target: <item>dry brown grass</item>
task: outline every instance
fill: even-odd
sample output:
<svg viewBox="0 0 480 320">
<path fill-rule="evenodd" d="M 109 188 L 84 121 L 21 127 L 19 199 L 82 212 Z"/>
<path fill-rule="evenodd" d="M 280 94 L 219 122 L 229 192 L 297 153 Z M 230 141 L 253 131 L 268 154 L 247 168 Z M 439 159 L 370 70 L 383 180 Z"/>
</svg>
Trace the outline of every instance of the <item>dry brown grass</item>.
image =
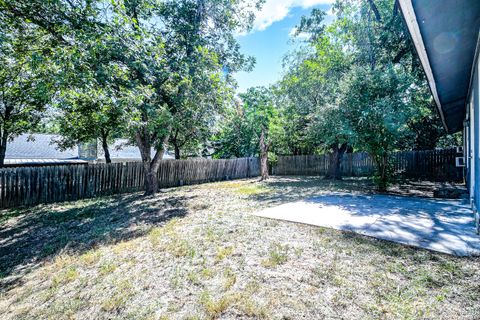
<svg viewBox="0 0 480 320">
<path fill-rule="evenodd" d="M 330 191 L 370 192 L 372 186 L 368 180 L 346 180 L 339 183 L 326 182 L 318 178 L 285 177 L 260 183 L 255 180 L 243 180 L 169 189 L 153 197 L 144 198 L 136 194 L 1 212 L 0 224 L 0 319 L 7 319 L 113 319 L 385 319 L 480 319 L 480 258 L 458 258 L 333 230 L 259 218 L 247 214 L 262 208 Z M 429 183 L 417 188 L 411 184 L 393 188 L 398 193 L 430 195 Z"/>
</svg>

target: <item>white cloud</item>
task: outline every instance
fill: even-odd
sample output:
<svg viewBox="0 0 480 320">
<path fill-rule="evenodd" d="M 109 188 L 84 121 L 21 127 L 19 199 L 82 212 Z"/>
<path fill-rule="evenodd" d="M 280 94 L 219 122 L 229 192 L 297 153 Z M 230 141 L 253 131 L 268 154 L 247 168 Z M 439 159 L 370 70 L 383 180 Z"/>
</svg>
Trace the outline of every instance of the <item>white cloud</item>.
<svg viewBox="0 0 480 320">
<path fill-rule="evenodd" d="M 289 35 L 290 38 L 294 38 L 298 39 L 303 40 L 307 39 L 309 36 L 308 34 L 303 32 L 299 34 L 295 34 L 297 33 L 297 27 L 295 26 L 290 30 Z M 330 24 L 334 21 L 336 16 L 335 15 L 331 6 L 330 9 L 326 11 L 326 15 L 323 21 L 325 25 L 329 25 Z"/>
<path fill-rule="evenodd" d="M 289 33 L 289 37 L 292 38 L 300 39 L 302 40 L 307 39 L 309 38 L 309 34 L 304 32 L 299 32 L 301 33 L 297 34 L 297 27 L 293 27 L 290 31 Z"/>
<path fill-rule="evenodd" d="M 325 4 L 332 4 L 335 0 L 266 0 L 266 1 L 261 10 L 256 13 L 256 18 L 254 24 L 254 30 L 258 30 L 260 31 L 264 30 L 268 27 L 275 22 L 280 21 L 287 17 L 292 8 L 297 7 L 308 8 L 316 5 Z"/>
</svg>

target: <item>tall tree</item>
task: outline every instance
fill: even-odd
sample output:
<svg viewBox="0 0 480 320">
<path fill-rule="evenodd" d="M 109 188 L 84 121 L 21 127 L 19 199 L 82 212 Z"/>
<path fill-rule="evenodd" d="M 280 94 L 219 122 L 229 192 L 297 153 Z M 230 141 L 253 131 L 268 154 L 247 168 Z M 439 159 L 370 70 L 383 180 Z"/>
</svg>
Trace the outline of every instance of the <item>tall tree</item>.
<svg viewBox="0 0 480 320">
<path fill-rule="evenodd" d="M 238 1 L 183 0 L 164 3 L 151 13 L 163 22 L 147 43 L 157 43 L 163 50 L 160 61 L 157 59 L 148 70 L 148 76 L 158 78 L 149 84 L 148 77 L 143 76 L 139 77 L 151 91 L 145 98 L 144 102 L 133 109 L 141 119 L 133 124 L 136 142 L 140 149 L 145 168 L 147 185 L 147 193 L 155 193 L 158 188 L 156 174 L 166 146 L 172 135 L 172 130 L 192 106 L 196 103 L 200 106 L 208 109 L 217 106 L 210 100 L 221 91 L 223 67 L 234 72 L 242 68 L 250 61 L 239 52 L 239 47 L 234 38 L 234 32 L 248 27 L 252 20 L 252 14 Z M 126 15 L 137 28 L 149 29 L 152 25 L 140 23 L 138 5 L 132 3 L 133 7 Z M 151 159 L 149 151 L 153 145 L 156 150 L 155 156 Z M 142 71 L 137 68 L 134 74 L 141 75 Z"/>
<path fill-rule="evenodd" d="M 254 126 L 251 122 L 250 114 L 246 109 L 244 104 L 240 99 L 236 99 L 232 104 L 228 106 L 226 111 L 222 115 L 219 128 L 213 137 L 213 143 L 215 147 L 214 158 L 231 158 L 250 157 L 258 155 L 258 140 L 255 133 Z"/>
<path fill-rule="evenodd" d="M 376 160 L 378 169 L 377 176 L 381 189 L 385 188 L 388 181 L 388 156 L 393 150 L 418 148 L 422 145 L 432 147 L 445 133 L 439 125 L 438 116 L 431 111 L 432 99 L 424 90 L 427 85 L 408 33 L 405 29 L 395 1 L 391 0 L 337 0 L 332 7 L 337 19 L 327 27 L 323 23 L 324 13 L 314 9 L 310 16 L 303 18 L 295 33 L 307 41 L 301 54 L 295 55 L 281 84 L 283 88 L 283 105 L 294 112 L 285 113 L 297 118 L 304 127 L 295 131 L 308 133 L 313 145 L 331 151 L 331 161 L 327 177 L 338 178 L 340 160 L 348 145 L 357 149 L 368 151 Z M 373 119 L 379 123 L 367 122 L 366 115 Z M 374 81 L 385 81 L 381 86 Z M 421 136 L 429 136 L 428 142 Z"/>
<path fill-rule="evenodd" d="M 173 129 L 195 102 L 201 102 L 201 106 L 211 109 L 218 107 L 211 99 L 223 91 L 218 88 L 231 81 L 231 76 L 222 77 L 222 70 L 234 72 L 250 65 L 252 61 L 240 53 L 239 46 L 234 37 L 235 33 L 249 28 L 253 20 L 253 6 L 238 0 L 188 0 L 172 1 L 150 0 L 115 0 L 111 1 L 97 0 L 56 0 L 45 2 L 38 0 L 17 0 L 9 2 L 1 1 L 0 8 L 11 16 L 36 25 L 52 35 L 58 42 L 58 48 L 65 53 L 63 63 L 69 64 L 70 57 L 79 55 L 86 60 L 90 57 L 100 57 L 92 64 L 83 64 L 88 68 L 107 66 L 114 70 L 108 78 L 109 87 L 114 89 L 124 110 L 125 128 L 134 143 L 139 147 L 145 171 L 146 194 L 152 194 L 158 190 L 157 171 Z M 152 149 L 156 150 L 152 158 Z"/>
<path fill-rule="evenodd" d="M 337 99 L 340 80 L 350 67 L 350 56 L 345 53 L 341 42 L 335 39 L 335 31 L 337 27 L 337 22 L 326 28 L 323 22 L 324 12 L 319 10 L 313 10 L 310 16 L 303 18 L 297 29 L 297 34 L 302 34 L 306 39 L 307 46 L 290 59 L 289 69 L 282 80 L 280 85 L 283 90 L 279 93 L 284 95 L 283 103 L 285 110 L 296 110 L 284 113 L 289 117 L 292 113 L 296 117 L 298 125 L 296 125 L 297 130 L 301 128 L 306 139 L 310 144 L 310 152 L 316 150 L 330 152 L 330 159 L 329 168 L 325 178 L 330 179 L 341 179 L 340 165 L 343 155 L 348 149 L 351 138 L 351 134 L 346 119 L 342 115 L 342 109 L 338 107 Z M 286 121 L 288 129 L 294 121 Z"/>
<path fill-rule="evenodd" d="M 263 87 L 249 88 L 246 93 L 240 95 L 250 123 L 258 143 L 258 151 L 260 158 L 261 179 L 264 180 L 268 179 L 269 175 L 268 160 L 268 154 L 273 143 L 275 134 L 278 132 L 278 113 L 273 101 L 272 92 L 268 89 Z"/>
<path fill-rule="evenodd" d="M 354 68 L 344 80 L 342 87 L 341 107 L 346 111 L 346 116 L 355 135 L 356 145 L 359 149 L 367 151 L 374 159 L 377 169 L 375 180 L 380 191 L 386 191 L 391 178 L 390 157 L 393 151 L 397 150 L 409 135 L 408 120 L 412 116 L 413 110 L 408 89 L 412 83 L 408 76 L 391 65 L 388 69 L 380 70 L 363 67 Z"/>
<path fill-rule="evenodd" d="M 105 158 L 106 163 L 111 163 L 109 144 L 113 138 L 122 136 L 123 111 L 112 91 L 108 91 L 101 87 L 96 87 L 94 90 L 82 89 L 69 90 L 62 93 L 58 99 L 57 104 L 59 111 L 56 116 L 55 121 L 57 125 L 59 137 L 56 142 L 61 149 L 67 149 L 72 147 L 81 143 L 100 142 Z"/>
<path fill-rule="evenodd" d="M 52 91 L 52 85 L 48 78 L 49 60 L 50 52 L 44 46 L 48 40 L 41 31 L 27 24 L 17 24 L 13 27 L 13 22 L 4 13 L 0 13 L 0 134 L 0 167 L 3 167 L 8 142 L 18 135 L 30 131 L 38 124 L 47 105 L 50 100 Z"/>
<path fill-rule="evenodd" d="M 225 157 L 231 157 L 260 156 L 261 176 L 262 180 L 269 178 L 268 157 L 269 153 L 274 145 L 279 140 L 278 137 L 282 135 L 282 131 L 279 114 L 274 102 L 272 90 L 264 87 L 256 87 L 247 89 L 247 92 L 239 95 L 240 99 L 232 110 L 228 113 L 229 117 L 225 120 L 223 129 L 217 137 L 219 148 L 216 156 Z"/>
</svg>

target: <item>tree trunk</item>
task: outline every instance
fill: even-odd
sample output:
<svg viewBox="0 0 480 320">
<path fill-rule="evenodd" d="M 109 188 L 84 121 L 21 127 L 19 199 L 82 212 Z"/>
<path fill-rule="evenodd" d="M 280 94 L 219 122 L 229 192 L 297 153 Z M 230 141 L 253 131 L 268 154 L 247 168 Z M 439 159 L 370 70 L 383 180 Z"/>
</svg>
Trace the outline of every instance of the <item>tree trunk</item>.
<svg viewBox="0 0 480 320">
<path fill-rule="evenodd" d="M 4 167 L 4 163 L 6 154 L 7 138 L 6 135 L 4 136 L 2 136 L 0 143 L 0 168 Z"/>
<path fill-rule="evenodd" d="M 102 137 L 102 146 L 104 153 L 106 163 L 108 164 L 112 162 L 108 146 L 107 137 L 103 136 Z"/>
<path fill-rule="evenodd" d="M 158 192 L 159 186 L 158 184 L 157 173 L 158 170 L 154 170 L 152 166 L 151 162 L 143 162 L 144 171 L 145 179 L 145 195 L 152 195 Z"/>
<path fill-rule="evenodd" d="M 265 139 L 265 129 L 262 129 L 260 139 L 259 145 L 260 147 L 260 153 L 261 173 L 261 180 L 265 180 L 268 179 L 269 175 L 268 170 L 268 150 L 269 146 L 266 144 Z"/>
<path fill-rule="evenodd" d="M 136 132 L 136 141 L 140 151 L 143 165 L 144 169 L 145 185 L 145 195 L 152 195 L 158 192 L 159 186 L 157 176 L 158 170 L 165 151 L 165 146 L 169 139 L 168 135 L 163 139 L 162 148 L 156 151 L 155 155 L 153 159 L 151 159 L 151 146 L 150 142 L 145 133 Z"/>
<path fill-rule="evenodd" d="M 175 158 L 176 160 L 180 160 L 181 158 L 181 151 L 180 149 L 183 144 L 180 144 L 178 138 L 179 132 L 179 128 L 175 129 L 174 134 L 171 135 L 169 139 L 169 143 L 174 147 Z"/>
<path fill-rule="evenodd" d="M 389 181 L 388 162 L 388 156 L 389 155 L 386 154 L 379 156 L 376 161 L 377 167 L 377 183 L 378 191 L 383 192 L 387 191 Z"/>
<path fill-rule="evenodd" d="M 180 146 L 179 148 L 178 144 L 174 144 L 175 158 L 176 160 L 180 160 L 181 159 L 181 155 Z"/>
<path fill-rule="evenodd" d="M 381 176 L 382 182 L 381 187 L 381 191 L 386 191 L 388 186 L 388 181 L 389 177 L 388 176 L 388 157 L 387 155 L 383 155 L 382 160 L 382 172 Z"/>
<path fill-rule="evenodd" d="M 324 179 L 339 180 L 343 179 L 342 178 L 340 167 L 343 156 L 349 146 L 345 143 L 343 143 L 339 148 L 339 143 L 334 143 L 332 146 L 332 152 L 329 157 L 329 167 Z"/>
<path fill-rule="evenodd" d="M 5 112 L 2 116 L 4 121 L 2 127 L 1 125 L 0 138 L 0 168 L 4 167 L 4 163 L 6 155 L 7 144 L 9 133 L 5 125 L 6 122 L 10 120 L 10 116 L 13 109 L 9 107 L 5 107 Z"/>
</svg>

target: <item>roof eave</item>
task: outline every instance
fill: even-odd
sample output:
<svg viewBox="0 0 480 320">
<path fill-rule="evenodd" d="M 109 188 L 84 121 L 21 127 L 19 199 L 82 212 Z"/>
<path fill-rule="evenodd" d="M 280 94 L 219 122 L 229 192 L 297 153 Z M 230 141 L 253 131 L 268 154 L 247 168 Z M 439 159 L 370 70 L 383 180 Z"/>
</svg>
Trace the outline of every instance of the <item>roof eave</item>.
<svg viewBox="0 0 480 320">
<path fill-rule="evenodd" d="M 397 0 L 405 22 L 417 53 L 423 67 L 423 69 L 428 81 L 430 90 L 433 97 L 442 121 L 444 127 L 450 134 L 451 130 L 447 126 L 444 114 L 438 93 L 434 77 L 428 56 L 420 30 L 413 6 L 411 0 Z"/>
</svg>

